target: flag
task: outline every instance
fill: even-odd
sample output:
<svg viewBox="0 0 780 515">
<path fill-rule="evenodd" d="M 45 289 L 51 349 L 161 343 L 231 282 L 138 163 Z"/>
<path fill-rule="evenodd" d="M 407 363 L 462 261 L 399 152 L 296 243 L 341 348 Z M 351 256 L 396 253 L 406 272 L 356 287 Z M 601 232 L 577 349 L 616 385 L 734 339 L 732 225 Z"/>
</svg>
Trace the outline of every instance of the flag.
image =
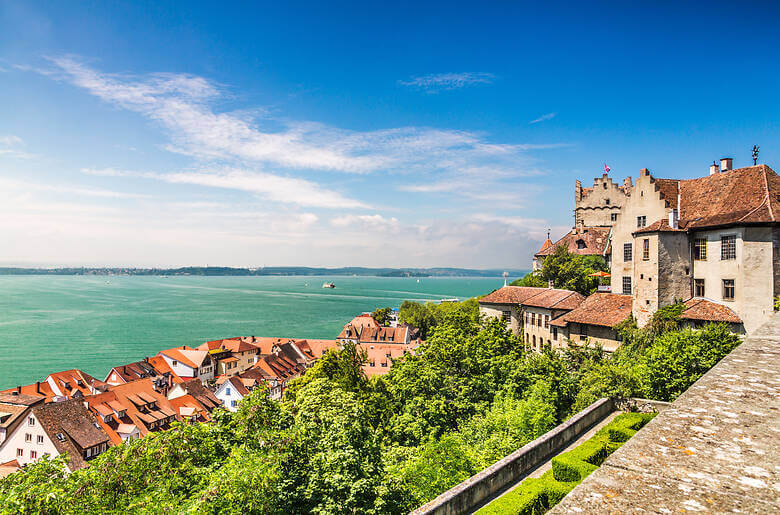
<svg viewBox="0 0 780 515">
<path fill-rule="evenodd" d="M 605 162 L 604 167 L 605 173 L 609 173 L 611 171 L 610 166 L 609 168 Z"/>
</svg>

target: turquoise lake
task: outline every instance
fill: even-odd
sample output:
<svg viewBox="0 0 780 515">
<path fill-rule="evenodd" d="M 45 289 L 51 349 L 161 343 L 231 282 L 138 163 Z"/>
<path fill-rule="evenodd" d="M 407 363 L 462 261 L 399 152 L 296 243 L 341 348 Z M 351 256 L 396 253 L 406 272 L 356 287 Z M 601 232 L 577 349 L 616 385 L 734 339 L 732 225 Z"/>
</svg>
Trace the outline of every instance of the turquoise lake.
<svg viewBox="0 0 780 515">
<path fill-rule="evenodd" d="M 163 349 L 183 345 L 196 346 L 208 340 L 243 335 L 333 339 L 354 315 L 386 306 L 398 307 L 403 300 L 430 301 L 453 297 L 463 299 L 487 293 L 503 285 L 503 278 L 420 278 L 334 277 L 217 277 L 61 276 L 0 276 L 0 389 L 42 380 L 51 372 L 79 368 L 102 380 L 112 366 L 138 361 Z M 324 281 L 334 281 L 336 289 L 322 289 Z"/>
</svg>

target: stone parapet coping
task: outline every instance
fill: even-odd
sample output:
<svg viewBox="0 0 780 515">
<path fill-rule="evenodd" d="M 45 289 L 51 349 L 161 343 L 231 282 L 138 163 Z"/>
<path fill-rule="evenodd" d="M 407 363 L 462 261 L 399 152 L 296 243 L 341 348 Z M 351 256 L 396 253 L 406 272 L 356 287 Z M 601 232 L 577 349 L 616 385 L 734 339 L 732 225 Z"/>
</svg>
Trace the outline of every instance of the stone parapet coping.
<svg viewBox="0 0 780 515">
<path fill-rule="evenodd" d="M 775 313 L 769 322 L 735 349 L 611 456 L 548 513 L 675 513 L 689 511 L 760 513 L 780 513 L 780 314 Z"/>
</svg>

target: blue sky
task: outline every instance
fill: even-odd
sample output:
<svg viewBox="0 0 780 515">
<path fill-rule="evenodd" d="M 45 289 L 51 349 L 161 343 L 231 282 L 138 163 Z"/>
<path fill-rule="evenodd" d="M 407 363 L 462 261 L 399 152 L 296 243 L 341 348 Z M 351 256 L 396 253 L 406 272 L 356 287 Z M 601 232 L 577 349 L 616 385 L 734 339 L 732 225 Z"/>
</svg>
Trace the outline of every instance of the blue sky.
<svg viewBox="0 0 780 515">
<path fill-rule="evenodd" d="M 571 227 L 574 179 L 589 184 L 607 162 L 618 181 L 646 166 L 658 177 L 687 178 L 705 175 L 712 160 L 732 155 L 736 166 L 749 165 L 752 144 L 761 145 L 761 161 L 777 169 L 780 134 L 778 7 L 769 2 L 743 5 L 687 3 L 671 4 L 498 2 L 326 3 L 171 3 L 5 2 L 0 2 L 0 232 L 3 241 L 2 264 L 59 264 L 161 266 L 190 265 L 310 265 L 527 267 L 549 228 L 558 237 Z"/>
</svg>

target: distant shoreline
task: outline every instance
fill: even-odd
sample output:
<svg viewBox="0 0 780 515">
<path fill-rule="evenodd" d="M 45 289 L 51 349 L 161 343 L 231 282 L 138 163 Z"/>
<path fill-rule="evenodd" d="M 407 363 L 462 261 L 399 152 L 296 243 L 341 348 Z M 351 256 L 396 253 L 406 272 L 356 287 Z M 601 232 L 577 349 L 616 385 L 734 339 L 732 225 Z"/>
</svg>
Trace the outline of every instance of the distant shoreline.
<svg viewBox="0 0 780 515">
<path fill-rule="evenodd" d="M 70 267 L 44 268 L 0 267 L 0 275 L 27 276 L 31 275 L 56 276 L 85 275 L 110 276 L 354 276 L 431 278 L 436 277 L 501 277 L 505 270 L 487 270 L 456 268 L 377 268 L 355 267 L 327 268 L 305 267 L 269 267 L 247 268 L 221 267 L 184 267 L 176 268 Z M 524 275 L 527 271 L 510 269 L 506 270 L 512 278 Z"/>
</svg>

